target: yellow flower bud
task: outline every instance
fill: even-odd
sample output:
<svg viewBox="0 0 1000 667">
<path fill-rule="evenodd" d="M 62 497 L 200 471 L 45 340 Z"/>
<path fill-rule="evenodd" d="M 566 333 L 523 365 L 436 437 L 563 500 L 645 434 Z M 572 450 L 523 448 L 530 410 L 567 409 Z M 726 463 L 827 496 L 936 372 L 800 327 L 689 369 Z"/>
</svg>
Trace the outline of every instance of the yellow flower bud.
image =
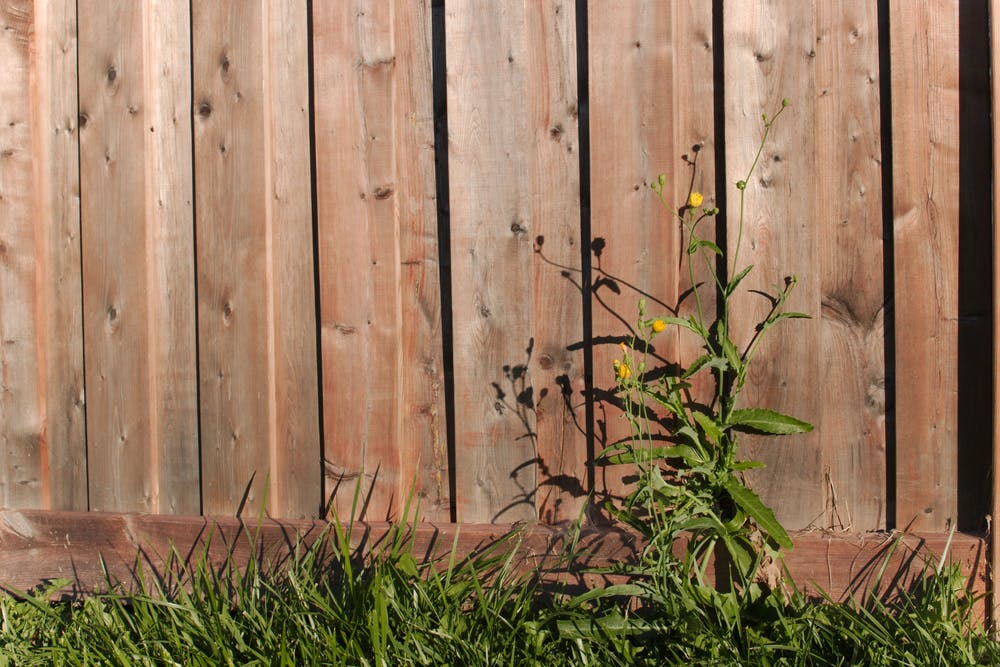
<svg viewBox="0 0 1000 667">
<path fill-rule="evenodd" d="M 700 206 L 703 202 L 703 195 L 700 193 L 695 191 L 690 194 L 688 203 L 691 207 L 695 208 Z"/>
<path fill-rule="evenodd" d="M 631 375 L 631 370 L 628 364 L 622 363 L 618 360 L 615 360 L 614 365 L 616 375 L 619 379 L 623 380 L 628 379 Z"/>
<path fill-rule="evenodd" d="M 651 327 L 654 332 L 659 333 L 665 330 L 666 326 L 663 320 L 659 319 L 655 319 L 652 323 Z"/>
</svg>

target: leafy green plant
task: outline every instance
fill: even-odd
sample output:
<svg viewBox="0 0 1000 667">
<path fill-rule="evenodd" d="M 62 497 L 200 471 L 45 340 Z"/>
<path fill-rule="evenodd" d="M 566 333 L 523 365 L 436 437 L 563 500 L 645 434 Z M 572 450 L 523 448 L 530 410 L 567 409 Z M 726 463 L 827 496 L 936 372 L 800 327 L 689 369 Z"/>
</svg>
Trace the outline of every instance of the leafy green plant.
<svg viewBox="0 0 1000 667">
<path fill-rule="evenodd" d="M 709 559 L 722 547 L 730 560 L 733 582 L 742 588 L 754 577 L 762 563 L 776 554 L 776 548 L 791 549 L 791 540 L 771 509 L 746 485 L 741 473 L 762 464 L 740 459 L 738 435 L 745 433 L 784 435 L 803 433 L 813 429 L 810 424 L 767 408 L 739 406 L 739 399 L 747 381 L 747 373 L 763 337 L 781 321 L 809 316 L 788 310 L 785 305 L 797 282 L 790 276 L 772 297 L 770 311 L 745 342 L 734 341 L 731 302 L 754 266 L 740 264 L 746 191 L 774 123 L 788 105 L 785 99 L 773 117 L 764 116 L 763 135 L 747 175 L 736 184 L 740 199 L 736 242 L 732 255 L 699 234 L 701 226 L 719 214 L 718 208 L 702 208 L 703 195 L 691 191 L 685 205 L 675 211 L 665 199 L 666 177 L 661 175 L 651 188 L 683 227 L 687 241 L 686 252 L 688 274 L 692 284 L 693 312 L 688 318 L 649 314 L 644 299 L 639 302 L 637 326 L 630 345 L 622 344 L 623 357 L 615 361 L 614 370 L 632 436 L 624 442 L 609 445 L 597 458 L 601 465 L 633 465 L 638 472 L 635 487 L 620 506 L 609 505 L 608 510 L 616 518 L 641 532 L 649 541 L 645 556 L 662 571 L 664 563 L 673 563 L 673 547 L 680 537 L 687 538 L 686 560 L 705 596 L 704 575 Z M 653 339 L 672 326 L 698 339 L 703 353 L 686 366 L 650 367 L 649 358 Z M 692 378 L 710 372 L 714 382 L 714 393 L 705 401 L 691 395 Z M 709 286 L 696 284 L 694 263 L 703 261 L 713 282 Z M 715 290 L 718 306 L 713 313 L 706 312 L 701 291 L 706 288 Z M 727 267 L 723 276 L 716 269 L 718 263 Z"/>
</svg>

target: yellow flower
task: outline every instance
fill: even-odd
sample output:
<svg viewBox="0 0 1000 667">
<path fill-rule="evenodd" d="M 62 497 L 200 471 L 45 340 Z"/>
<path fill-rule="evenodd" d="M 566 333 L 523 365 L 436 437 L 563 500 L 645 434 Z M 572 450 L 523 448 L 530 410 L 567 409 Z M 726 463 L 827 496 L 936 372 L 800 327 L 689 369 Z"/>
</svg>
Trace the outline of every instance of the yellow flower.
<svg viewBox="0 0 1000 667">
<path fill-rule="evenodd" d="M 651 327 L 654 332 L 659 333 L 665 330 L 666 326 L 663 320 L 659 319 L 655 319 L 652 323 Z"/>
<path fill-rule="evenodd" d="M 623 363 L 616 359 L 614 362 L 614 366 L 617 377 L 621 380 L 628 379 L 631 375 L 631 370 L 627 363 Z"/>
<path fill-rule="evenodd" d="M 690 206 L 694 208 L 698 207 L 702 204 L 704 199 L 702 194 L 696 191 L 690 194 L 688 202 Z"/>
</svg>

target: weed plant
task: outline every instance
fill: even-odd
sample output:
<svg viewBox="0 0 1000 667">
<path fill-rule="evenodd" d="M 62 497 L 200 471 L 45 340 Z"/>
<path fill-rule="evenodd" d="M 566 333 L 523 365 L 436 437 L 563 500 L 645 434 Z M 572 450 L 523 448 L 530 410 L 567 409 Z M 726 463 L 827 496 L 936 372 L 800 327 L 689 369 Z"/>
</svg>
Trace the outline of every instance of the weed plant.
<svg viewBox="0 0 1000 667">
<path fill-rule="evenodd" d="M 442 560 L 417 557 L 405 507 L 401 521 L 374 550 L 352 550 L 354 523 L 334 520 L 321 538 L 297 548 L 286 563 L 210 563 L 207 555 L 177 573 L 182 586 L 145 584 L 133 592 L 108 581 L 109 593 L 67 603 L 49 602 L 64 581 L 30 594 L 0 597 L 0 665 L 458 665 L 777 665 L 1000 665 L 1000 646 L 986 635 L 958 566 L 931 565 L 914 587 L 881 597 L 873 592 L 860 602 L 810 599 L 780 579 L 780 551 L 792 543 L 773 513 L 740 477 L 758 464 L 740 459 L 737 436 L 745 432 L 784 435 L 809 431 L 809 424 L 768 409 L 737 406 L 762 335 L 781 321 L 806 316 L 784 309 L 796 281 L 788 277 L 771 298 L 771 310 L 741 347 L 732 340 L 729 302 L 752 267 L 738 265 L 744 193 L 758 161 L 740 183 L 740 221 L 732 263 L 721 248 L 699 236 L 699 225 L 718 214 L 695 192 L 676 214 L 686 233 L 690 275 L 694 283 L 693 261 L 705 261 L 721 308 L 715 313 L 705 313 L 698 284 L 694 288 L 695 312 L 691 317 L 650 316 L 640 302 L 636 336 L 613 366 L 633 436 L 603 451 L 599 464 L 632 466 L 638 473 L 635 488 L 621 503 L 607 506 L 611 515 L 646 538 L 639 560 L 612 568 L 625 582 L 572 595 L 550 586 L 544 572 L 526 572 L 516 564 L 519 537 L 516 531 L 471 555 L 459 556 L 456 547 Z M 647 369 L 651 341 L 672 325 L 698 338 L 704 353 L 685 368 Z M 714 395 L 701 402 L 691 395 L 690 379 L 698 373 L 712 373 Z M 777 114 L 765 119 L 759 154 L 783 103 Z M 726 277 L 715 272 L 717 256 L 726 264 Z M 662 202 L 665 178 L 653 185 Z"/>
</svg>

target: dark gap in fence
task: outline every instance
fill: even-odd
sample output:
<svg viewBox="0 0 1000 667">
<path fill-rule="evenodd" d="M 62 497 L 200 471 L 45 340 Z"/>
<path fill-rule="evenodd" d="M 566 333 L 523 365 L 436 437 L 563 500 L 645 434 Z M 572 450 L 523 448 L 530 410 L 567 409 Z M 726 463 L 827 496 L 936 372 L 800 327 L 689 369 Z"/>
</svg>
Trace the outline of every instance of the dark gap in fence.
<svg viewBox="0 0 1000 667">
<path fill-rule="evenodd" d="M 716 203 L 719 213 L 715 219 L 715 243 L 721 248 L 726 248 L 728 236 L 727 231 L 727 195 L 728 179 L 726 171 L 725 100 L 725 80 L 724 13 L 723 0 L 713 0 L 712 6 L 713 83 L 714 87 L 713 108 L 713 117 L 715 156 L 715 173 Z M 716 272 L 723 284 L 728 283 L 728 272 L 727 263 L 724 254 L 716 257 Z M 720 319 L 723 315 L 723 299 L 716 298 L 716 317 Z"/>
<path fill-rule="evenodd" d="M 583 355 L 585 410 L 585 429 L 587 464 L 586 490 L 591 493 L 596 492 L 594 411 L 593 354 L 593 328 L 591 294 L 592 278 L 591 252 L 591 166 L 589 112 L 589 50 L 587 0 L 576 0 L 576 13 L 578 145 L 580 193 L 580 240 Z"/>
<path fill-rule="evenodd" d="M 892 140 L 891 70 L 889 8 L 889 0 L 879 0 L 878 7 L 880 130 L 883 243 L 883 259 L 884 331 L 883 342 L 884 360 L 886 489 L 885 528 L 891 530 L 896 528 L 896 395 L 894 282 L 894 228 Z"/>
<path fill-rule="evenodd" d="M 320 480 L 320 495 L 318 499 L 317 517 L 325 518 L 327 512 L 326 477 L 324 473 L 325 445 L 324 399 L 322 333 L 321 289 L 320 274 L 319 237 L 318 193 L 316 139 L 315 116 L 315 82 L 313 4 L 312 0 L 307 0 L 306 5 L 307 35 L 308 91 L 309 146 L 310 154 L 310 182 L 312 241 L 316 360 L 316 372 L 318 407 L 319 457 L 317 468 Z"/>
<path fill-rule="evenodd" d="M 451 521 L 456 522 L 456 484 L 455 417 L 452 302 L 449 189 L 447 94 L 446 78 L 447 70 L 445 28 L 445 10 L 443 0 L 433 0 L 432 5 L 432 70 L 436 197 L 442 339 L 442 362 L 444 377 L 444 392 L 449 478 L 449 508 Z"/>
<path fill-rule="evenodd" d="M 89 462 L 89 446 L 86 392 L 86 328 L 85 324 L 86 312 L 83 295 L 84 274 L 83 265 L 83 247 L 82 202 L 84 195 L 82 184 L 82 179 L 80 137 L 81 127 L 79 121 L 80 99 L 79 19 L 79 8 L 76 2 L 74 9 L 76 17 L 75 28 L 77 95 L 76 105 L 78 110 L 77 129 L 77 190 L 79 194 L 80 202 L 77 219 L 78 235 L 78 248 L 80 259 L 79 267 L 81 327 L 80 334 L 81 356 L 81 380 L 84 398 L 82 407 L 84 423 L 83 427 L 85 462 L 84 460 L 87 510 L 91 510 L 90 495 Z"/>
<path fill-rule="evenodd" d="M 984 194 L 992 191 L 992 150 L 990 56 L 988 3 L 960 2 L 959 6 L 959 35 L 962 46 L 959 50 L 959 163 L 958 364 L 958 403 L 957 428 L 958 470 L 957 501 L 959 530 L 980 531 L 985 529 L 984 517 L 990 513 L 992 456 L 993 410 L 992 365 L 983 361 L 992 358 L 994 332 L 992 318 L 993 297 L 992 226 L 991 198 Z"/>
</svg>

